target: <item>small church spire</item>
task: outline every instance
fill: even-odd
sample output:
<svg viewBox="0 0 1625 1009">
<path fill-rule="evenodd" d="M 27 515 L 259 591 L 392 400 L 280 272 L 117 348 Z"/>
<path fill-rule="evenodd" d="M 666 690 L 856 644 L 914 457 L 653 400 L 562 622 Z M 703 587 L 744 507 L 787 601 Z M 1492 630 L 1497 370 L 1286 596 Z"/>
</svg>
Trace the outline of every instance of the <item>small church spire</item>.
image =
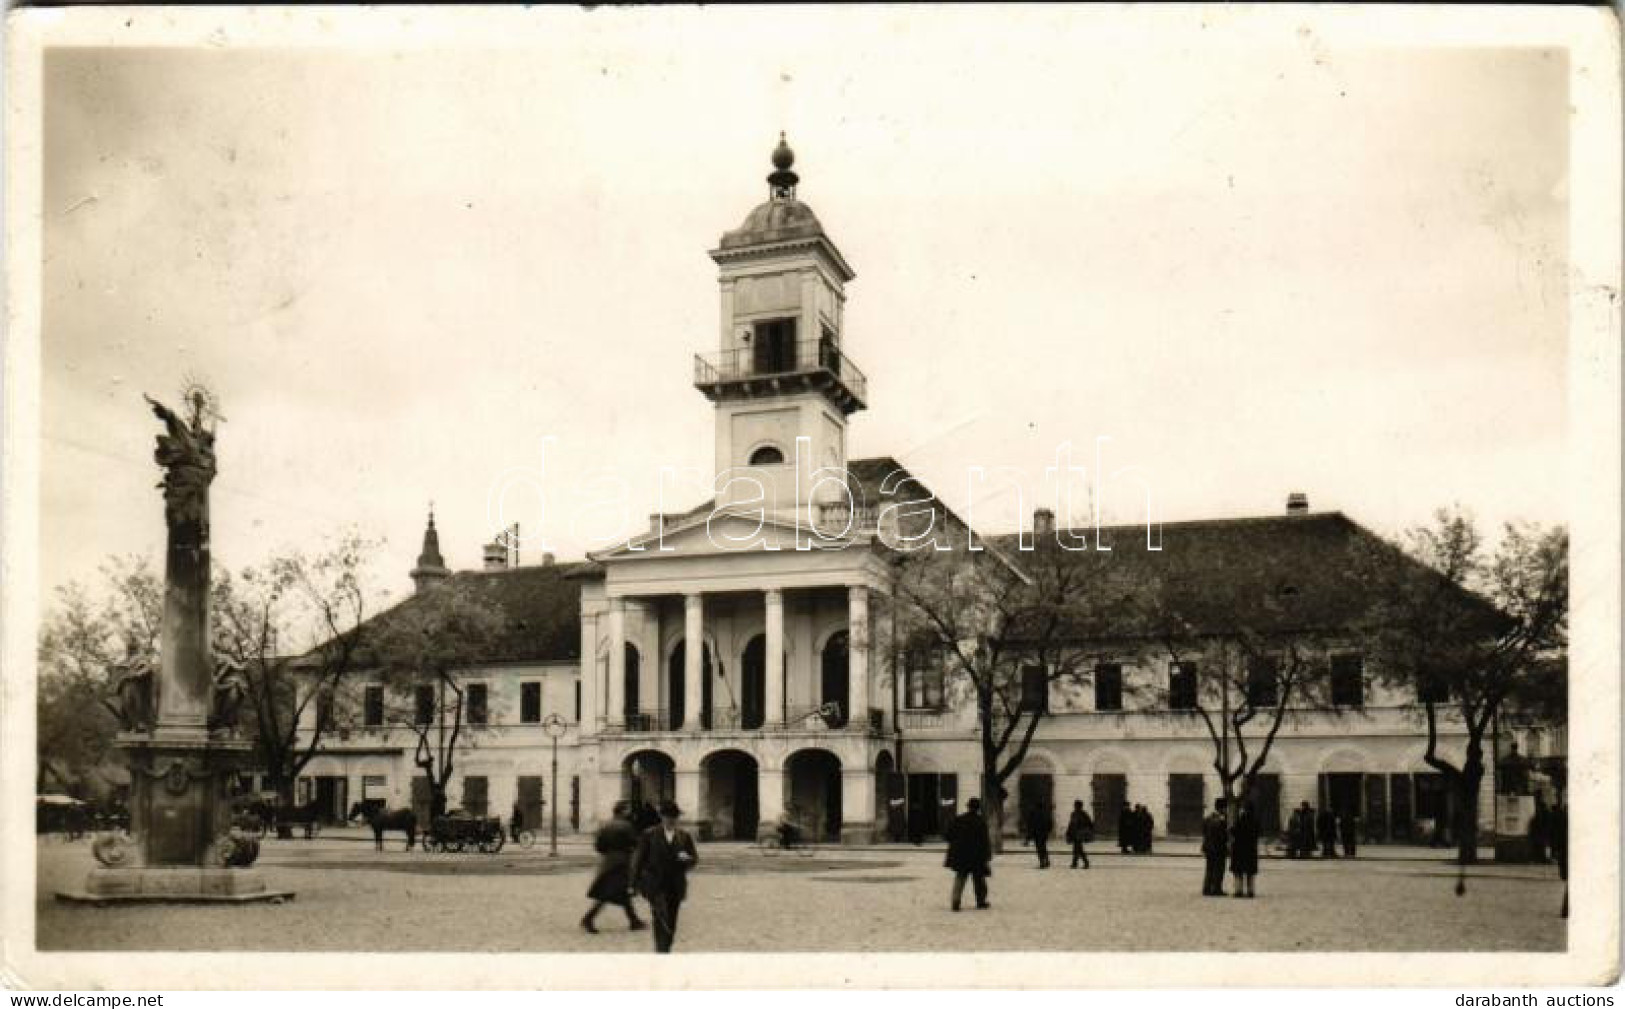
<svg viewBox="0 0 1625 1009">
<path fill-rule="evenodd" d="M 432 504 L 431 502 L 421 550 L 416 566 L 410 573 L 416 590 L 420 592 L 445 579 L 450 575 L 440 551 Z"/>
<path fill-rule="evenodd" d="M 773 152 L 771 158 L 775 171 L 767 177 L 770 187 L 771 198 L 777 200 L 796 198 L 796 186 L 799 181 L 798 175 L 791 170 L 795 159 L 794 153 L 787 143 L 785 133 L 781 130 L 779 143 Z"/>
</svg>

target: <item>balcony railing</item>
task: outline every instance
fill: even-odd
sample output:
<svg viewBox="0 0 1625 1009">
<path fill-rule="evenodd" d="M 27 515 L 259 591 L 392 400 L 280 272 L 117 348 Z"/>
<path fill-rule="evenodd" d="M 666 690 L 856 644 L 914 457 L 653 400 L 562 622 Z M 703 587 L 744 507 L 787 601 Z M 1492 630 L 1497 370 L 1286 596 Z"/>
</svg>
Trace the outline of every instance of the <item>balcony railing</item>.
<svg viewBox="0 0 1625 1009">
<path fill-rule="evenodd" d="M 625 713 L 620 731 L 633 733 L 694 732 L 726 732 L 757 731 L 765 728 L 762 716 L 758 713 L 747 714 L 735 706 L 701 713 L 698 727 L 685 722 L 681 725 L 674 724 L 672 710 L 664 708 L 651 708 Z M 841 705 L 788 706 L 783 729 L 790 731 L 841 731 L 851 727 Z M 881 735 L 884 728 L 884 714 L 880 708 L 868 708 L 863 723 L 869 733 Z"/>
<path fill-rule="evenodd" d="M 819 529 L 827 534 L 838 535 L 844 530 L 847 535 L 858 535 L 878 530 L 881 508 L 871 505 L 849 506 L 845 500 L 836 502 L 822 503 L 817 506 L 816 523 Z"/>
<path fill-rule="evenodd" d="M 898 727 L 905 730 L 921 730 L 948 729 L 954 727 L 951 713 L 945 709 L 911 709 L 898 712 Z"/>
<path fill-rule="evenodd" d="M 725 387 L 778 383 L 791 379 L 820 383 L 847 413 L 864 408 L 867 400 L 867 378 L 832 340 L 820 339 L 775 345 L 771 344 L 695 355 L 694 384 L 712 398 L 717 398 Z"/>
</svg>

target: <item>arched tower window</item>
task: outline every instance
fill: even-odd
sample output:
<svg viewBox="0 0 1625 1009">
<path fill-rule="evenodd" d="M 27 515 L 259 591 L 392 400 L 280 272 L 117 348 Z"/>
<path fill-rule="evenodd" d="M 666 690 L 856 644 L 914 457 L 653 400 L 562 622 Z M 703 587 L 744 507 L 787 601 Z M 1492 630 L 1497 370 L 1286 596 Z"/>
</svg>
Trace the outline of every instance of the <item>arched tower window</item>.
<svg viewBox="0 0 1625 1009">
<path fill-rule="evenodd" d="M 757 448 L 749 457 L 749 466 L 757 466 L 780 465 L 784 463 L 783 453 L 776 447 L 770 445 Z"/>
</svg>

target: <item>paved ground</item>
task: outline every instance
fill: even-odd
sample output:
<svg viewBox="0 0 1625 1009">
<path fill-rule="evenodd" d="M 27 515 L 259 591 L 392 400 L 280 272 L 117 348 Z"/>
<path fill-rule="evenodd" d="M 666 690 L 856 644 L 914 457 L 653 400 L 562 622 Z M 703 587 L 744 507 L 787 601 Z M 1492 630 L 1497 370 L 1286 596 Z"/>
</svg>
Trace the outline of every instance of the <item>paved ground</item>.
<svg viewBox="0 0 1625 1009">
<path fill-rule="evenodd" d="M 1189 845 L 1167 845 L 1155 857 L 1097 854 L 1093 870 L 1068 871 L 1063 857 L 1048 871 L 1037 871 L 1030 849 L 1015 848 L 996 859 L 991 909 L 950 913 L 940 848 L 823 849 L 811 856 L 767 854 L 742 845 L 704 844 L 681 920 L 680 951 L 771 951 L 1114 950 L 1357 951 L 1562 950 L 1565 943 L 1561 885 L 1552 866 L 1479 866 L 1468 871 L 1466 897 L 1454 896 L 1456 869 L 1425 849 L 1367 849 L 1373 857 L 1356 861 L 1264 861 L 1256 901 L 1200 898 L 1201 864 Z M 578 929 L 593 858 L 581 843 L 566 843 L 555 860 L 541 847 L 489 855 L 404 853 L 396 840 L 381 855 L 353 832 L 314 840 L 268 840 L 260 863 L 271 884 L 297 890 L 296 901 L 278 906 L 79 906 L 55 901 L 57 888 L 76 888 L 93 864 L 87 842 L 44 841 L 39 848 L 38 945 L 45 950 L 130 950 L 643 952 L 649 950 L 649 933 L 628 933 L 618 911 L 606 908 L 598 937 Z"/>
</svg>

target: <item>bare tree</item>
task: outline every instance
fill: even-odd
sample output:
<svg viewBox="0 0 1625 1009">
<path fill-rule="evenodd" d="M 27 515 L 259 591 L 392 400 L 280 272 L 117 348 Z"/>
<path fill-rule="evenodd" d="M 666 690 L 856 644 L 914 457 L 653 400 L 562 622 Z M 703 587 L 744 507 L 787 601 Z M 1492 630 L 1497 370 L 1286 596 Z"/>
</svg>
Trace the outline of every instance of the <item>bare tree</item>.
<svg viewBox="0 0 1625 1009">
<path fill-rule="evenodd" d="M 970 699 L 975 708 L 981 759 L 980 792 L 995 847 L 1001 846 L 1007 781 L 1021 768 L 1040 723 L 1049 715 L 1048 696 L 1052 683 L 1089 683 L 1100 654 L 1078 635 L 1093 609 L 1112 597 L 1110 586 L 1087 581 L 1084 569 L 1050 537 L 1038 537 L 1033 550 L 1007 551 L 979 540 L 970 548 L 915 550 L 893 554 L 894 641 L 941 663 L 948 692 Z"/>
<path fill-rule="evenodd" d="M 478 731 L 483 718 L 470 725 L 469 686 L 462 682 L 462 674 L 491 655 L 491 645 L 507 626 L 502 609 L 465 583 L 454 579 L 423 592 L 384 616 L 364 637 L 369 664 L 381 674 L 387 695 L 405 698 L 407 703 L 393 707 L 391 720 L 408 728 L 416 737 L 413 760 L 430 784 L 432 815 L 440 815 L 446 808 L 446 788 L 454 772 L 458 747 L 470 744 L 464 733 Z M 420 691 L 427 703 L 419 704 Z"/>
<path fill-rule="evenodd" d="M 1156 624 L 1161 647 L 1179 673 L 1170 677 L 1167 689 L 1157 689 L 1161 706 L 1174 713 L 1187 712 L 1202 723 L 1213 749 L 1212 765 L 1220 782 L 1228 822 L 1240 805 L 1254 799 L 1256 779 L 1266 765 L 1281 727 L 1311 711 L 1323 717 L 1344 713 L 1330 702 L 1328 655 L 1316 643 L 1299 635 L 1277 634 L 1242 626 L 1222 634 L 1200 633 L 1153 600 L 1146 604 L 1159 614 Z"/>
<path fill-rule="evenodd" d="M 134 555 L 110 558 L 101 569 L 102 583 L 94 594 L 76 582 L 57 590 L 57 603 L 42 622 L 38 647 L 39 681 L 37 695 L 38 785 L 43 788 L 53 779 L 59 787 L 78 790 L 109 756 L 118 728 L 118 708 L 113 699 L 114 679 L 121 668 L 142 664 L 157 666 L 164 590 L 150 562 Z"/>
<path fill-rule="evenodd" d="M 338 710 L 334 703 L 357 664 L 359 641 L 357 632 L 368 612 L 363 572 L 375 545 L 352 531 L 342 534 L 331 546 L 313 555 L 291 550 L 233 576 L 217 574 L 214 589 L 214 648 L 241 665 L 248 682 L 245 729 L 253 740 L 268 782 L 284 808 L 293 805 L 294 783 L 338 722 L 329 713 Z"/>
<path fill-rule="evenodd" d="M 1367 575 L 1381 588 L 1371 617 L 1381 652 L 1381 675 L 1416 694 L 1428 732 L 1424 762 L 1444 776 L 1456 798 L 1458 853 L 1462 864 L 1476 862 L 1478 796 L 1486 768 L 1484 744 L 1498 711 L 1521 696 L 1537 693 L 1553 663 L 1566 657 L 1568 600 L 1568 535 L 1566 527 L 1508 524 L 1494 553 L 1488 552 L 1473 518 L 1461 512 L 1440 510 L 1431 525 L 1408 532 L 1404 552 L 1421 564 L 1394 564 L 1396 549 L 1374 548 L 1366 562 Z M 1466 742 L 1459 757 L 1448 755 L 1441 746 L 1442 726 L 1460 724 Z"/>
</svg>

